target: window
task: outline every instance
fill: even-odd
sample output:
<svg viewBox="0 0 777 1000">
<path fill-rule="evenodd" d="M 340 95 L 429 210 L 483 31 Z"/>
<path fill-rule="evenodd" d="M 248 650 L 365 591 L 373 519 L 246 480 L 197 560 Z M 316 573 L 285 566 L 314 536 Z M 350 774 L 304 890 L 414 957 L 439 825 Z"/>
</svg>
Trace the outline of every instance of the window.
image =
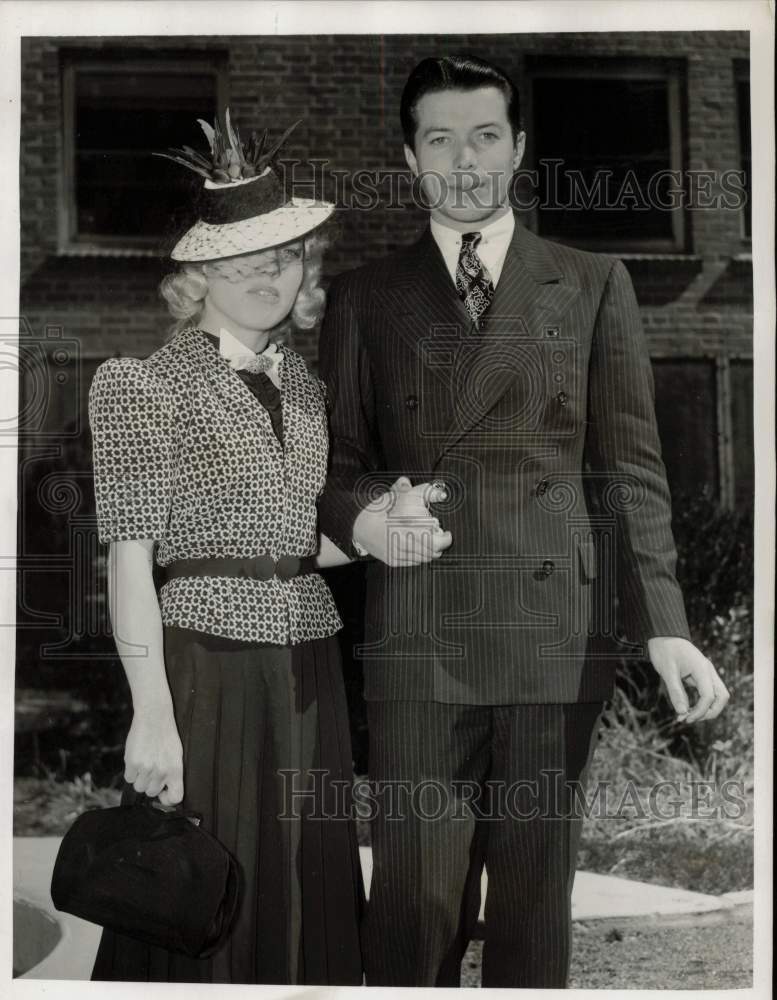
<svg viewBox="0 0 777 1000">
<path fill-rule="evenodd" d="M 173 221 L 186 203 L 196 177 L 173 163 L 149 154 L 184 144 L 201 147 L 204 139 L 195 119 L 211 120 L 224 103 L 223 60 L 213 55 L 198 57 L 176 53 L 152 53 L 127 50 L 117 53 L 65 54 L 63 65 L 64 170 L 63 199 L 60 223 L 60 245 L 62 250 L 139 249 L 157 246 L 161 237 L 172 235 Z"/>
<path fill-rule="evenodd" d="M 736 84 L 739 150 L 741 169 L 744 173 L 744 190 L 746 197 L 746 201 L 742 214 L 742 237 L 747 240 L 751 239 L 751 130 L 750 109 L 750 88 L 749 67 L 747 63 L 737 62 L 735 69 L 735 80 Z"/>
<path fill-rule="evenodd" d="M 656 414 L 662 447 L 662 454 L 672 495 L 674 502 L 689 496 L 695 496 L 703 485 L 710 487 L 716 496 L 720 496 L 720 468 L 715 429 L 717 408 L 716 365 L 713 359 L 666 358 L 653 360 Z"/>
<path fill-rule="evenodd" d="M 754 454 L 753 386 L 753 362 L 747 359 L 733 359 L 730 366 L 731 408 L 731 445 L 733 464 L 733 500 L 736 505 L 752 505 L 755 489 Z"/>
<path fill-rule="evenodd" d="M 538 57 L 528 64 L 531 91 L 529 137 L 539 184 L 538 230 L 540 235 L 593 249 L 629 252 L 681 253 L 686 251 L 685 215 L 682 203 L 684 70 L 681 63 L 666 60 L 568 59 Z"/>
<path fill-rule="evenodd" d="M 747 507 L 753 503 L 754 481 L 753 433 L 753 365 L 751 359 L 725 354 L 704 358 L 662 357 L 653 359 L 657 419 L 662 446 L 662 454 L 673 500 L 680 503 L 687 497 L 696 495 L 702 486 L 708 486 L 724 508 Z"/>
</svg>

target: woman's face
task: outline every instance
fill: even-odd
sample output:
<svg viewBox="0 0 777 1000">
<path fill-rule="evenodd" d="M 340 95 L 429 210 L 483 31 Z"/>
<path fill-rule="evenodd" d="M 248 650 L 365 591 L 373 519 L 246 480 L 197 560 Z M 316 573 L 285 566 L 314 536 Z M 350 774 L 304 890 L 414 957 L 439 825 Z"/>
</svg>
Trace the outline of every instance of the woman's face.
<svg viewBox="0 0 777 1000">
<path fill-rule="evenodd" d="M 288 316 L 294 305 L 303 277 L 304 246 L 302 240 L 268 250 L 204 264 L 203 270 L 208 286 L 205 302 L 206 306 L 224 317 L 227 325 L 232 324 L 249 330 L 266 331 L 273 328 Z"/>
</svg>

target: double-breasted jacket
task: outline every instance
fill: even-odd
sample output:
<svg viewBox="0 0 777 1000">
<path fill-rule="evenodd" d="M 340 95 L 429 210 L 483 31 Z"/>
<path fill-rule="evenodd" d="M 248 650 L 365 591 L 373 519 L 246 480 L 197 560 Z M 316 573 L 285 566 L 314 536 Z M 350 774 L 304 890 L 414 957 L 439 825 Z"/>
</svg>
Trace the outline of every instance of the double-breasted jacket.
<svg viewBox="0 0 777 1000">
<path fill-rule="evenodd" d="M 369 699 L 420 699 L 479 704 L 593 701 L 610 696 L 615 657 L 635 650 L 623 646 L 613 618 L 617 600 L 626 635 L 639 644 L 654 635 L 689 635 L 682 598 L 676 579 L 669 495 L 655 420 L 652 372 L 633 289 L 622 261 L 544 241 L 517 224 L 490 309 L 478 329 L 469 320 L 429 229 L 414 246 L 334 280 L 321 340 L 321 373 L 331 397 L 331 475 L 319 506 L 322 529 L 347 550 L 356 514 L 379 487 L 407 474 L 414 483 L 437 479 L 447 483 L 449 499 L 433 508 L 454 541 L 440 559 L 414 569 L 392 569 L 379 562 L 369 565 L 366 603 L 365 690 Z"/>
</svg>

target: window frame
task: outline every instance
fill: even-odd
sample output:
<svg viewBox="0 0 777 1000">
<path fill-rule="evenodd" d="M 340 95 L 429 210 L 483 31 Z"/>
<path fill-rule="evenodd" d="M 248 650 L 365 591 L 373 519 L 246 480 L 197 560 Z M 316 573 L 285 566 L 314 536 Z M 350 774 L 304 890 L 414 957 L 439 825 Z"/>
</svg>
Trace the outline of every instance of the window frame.
<svg viewBox="0 0 777 1000">
<path fill-rule="evenodd" d="M 732 363 L 743 363 L 753 366 L 753 357 L 750 352 L 742 350 L 717 351 L 713 350 L 690 351 L 686 348 L 670 349 L 650 345 L 649 351 L 651 366 L 657 362 L 706 362 L 714 366 L 715 415 L 714 425 L 717 466 L 717 499 L 722 508 L 732 510 L 736 508 L 737 481 L 734 451 L 733 404 L 733 390 L 731 374 Z"/>
<path fill-rule="evenodd" d="M 740 170 L 745 171 L 743 156 L 743 144 L 740 126 L 740 115 L 741 111 L 740 98 L 740 84 L 746 82 L 748 86 L 748 115 L 750 122 L 750 167 L 749 171 L 750 191 L 750 204 L 743 207 L 740 212 L 740 236 L 744 248 L 749 250 L 752 244 L 752 94 L 750 65 L 749 60 L 737 59 L 734 64 L 735 113 L 738 161 Z M 746 224 L 748 208 L 749 208 L 751 234 L 747 233 Z"/>
<path fill-rule="evenodd" d="M 687 101 L 687 62 L 680 58 L 652 57 L 647 58 L 603 55 L 590 57 L 532 55 L 526 62 L 526 119 L 531 156 L 530 169 L 538 169 L 538 152 L 534 144 L 534 81 L 540 79 L 585 79 L 658 80 L 667 82 L 667 116 L 669 131 L 669 161 L 667 169 L 680 172 L 685 190 L 688 128 Z M 679 206 L 670 210 L 672 234 L 670 239 L 640 239 L 613 241 L 596 238 L 582 240 L 570 238 L 561 234 L 541 234 L 538 207 L 534 206 L 530 213 L 530 223 L 534 231 L 545 238 L 588 250 L 612 253 L 625 259 L 631 257 L 685 257 L 692 254 L 690 219 L 683 197 Z"/>
<path fill-rule="evenodd" d="M 134 73 L 161 70 L 182 76 L 193 73 L 212 74 L 215 80 L 216 103 L 219 116 L 223 115 L 228 99 L 227 56 L 222 51 L 197 54 L 174 51 L 70 51 L 61 52 L 62 108 L 62 163 L 58 195 L 58 251 L 59 255 L 92 256 L 153 256 L 159 239 L 152 236 L 139 236 L 95 234 L 78 234 L 78 213 L 75 166 L 77 150 L 75 131 L 76 99 L 76 75 L 80 69 Z"/>
</svg>

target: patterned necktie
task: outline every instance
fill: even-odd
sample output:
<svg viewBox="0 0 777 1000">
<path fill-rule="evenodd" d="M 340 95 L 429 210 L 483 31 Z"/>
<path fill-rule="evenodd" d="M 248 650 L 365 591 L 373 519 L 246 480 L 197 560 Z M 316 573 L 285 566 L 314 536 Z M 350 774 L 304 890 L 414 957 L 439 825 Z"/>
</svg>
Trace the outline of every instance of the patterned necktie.
<svg viewBox="0 0 777 1000">
<path fill-rule="evenodd" d="M 462 242 L 456 272 L 456 287 L 466 309 L 476 325 L 489 306 L 494 294 L 494 286 L 490 274 L 478 255 L 476 249 L 481 239 L 481 232 L 462 233 Z"/>
</svg>

